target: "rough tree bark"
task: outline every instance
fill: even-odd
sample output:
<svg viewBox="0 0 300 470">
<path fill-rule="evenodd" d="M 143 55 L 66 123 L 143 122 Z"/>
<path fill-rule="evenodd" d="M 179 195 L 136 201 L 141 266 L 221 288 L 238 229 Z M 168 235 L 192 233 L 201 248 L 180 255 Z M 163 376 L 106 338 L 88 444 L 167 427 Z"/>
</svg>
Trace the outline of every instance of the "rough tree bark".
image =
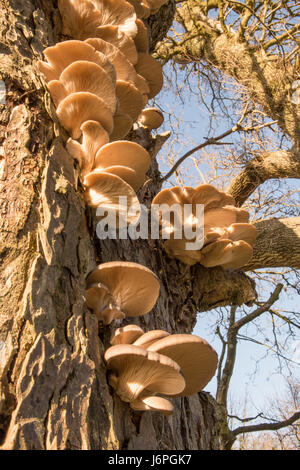
<svg viewBox="0 0 300 470">
<path fill-rule="evenodd" d="M 95 225 L 92 214 L 85 206 L 77 171 L 64 147 L 67 136 L 58 124 L 49 95 L 35 69 L 34 62 L 42 56 L 43 49 L 60 41 L 61 22 L 55 1 L 37 0 L 1 0 L 0 19 L 0 76 L 7 88 L 6 105 L 0 106 L 0 184 L 1 237 L 0 242 L 0 442 L 5 449 L 217 449 L 216 410 L 213 399 L 205 392 L 187 399 L 176 398 L 174 415 L 169 418 L 149 413 L 134 413 L 114 395 L 107 384 L 103 353 L 108 346 L 111 333 L 119 324 L 100 329 L 95 318 L 84 305 L 85 277 L 97 263 L 114 260 L 130 260 L 146 265 L 158 275 L 161 281 L 161 294 L 155 311 L 136 321 L 145 329 L 163 328 L 171 332 L 191 332 L 195 323 L 197 310 L 204 310 L 219 305 L 253 302 L 256 292 L 251 281 L 242 273 L 226 273 L 219 269 L 207 270 L 197 266 L 184 275 L 182 265 L 166 258 L 158 241 L 98 241 L 95 236 Z M 155 157 L 165 138 L 160 136 L 155 139 L 141 131 L 131 137 L 146 147 L 154 158 L 148 184 L 140 192 L 141 200 L 149 203 L 158 190 L 158 172 Z M 154 22 L 157 28 L 159 20 L 157 16 Z"/>
</svg>

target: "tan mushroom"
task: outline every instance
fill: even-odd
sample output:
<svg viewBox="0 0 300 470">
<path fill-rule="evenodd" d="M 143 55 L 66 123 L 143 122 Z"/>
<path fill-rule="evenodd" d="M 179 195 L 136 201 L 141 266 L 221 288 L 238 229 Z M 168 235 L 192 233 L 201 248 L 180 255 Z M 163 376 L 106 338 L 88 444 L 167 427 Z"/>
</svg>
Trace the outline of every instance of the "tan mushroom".
<svg viewBox="0 0 300 470">
<path fill-rule="evenodd" d="M 87 173 L 91 171 L 94 165 L 95 156 L 97 152 L 101 147 L 109 142 L 109 136 L 108 134 L 100 123 L 96 121 L 86 121 L 81 125 L 80 129 L 82 133 L 82 144 L 75 140 L 69 139 L 66 147 L 68 151 L 74 159 L 78 161 L 83 176 Z"/>
<path fill-rule="evenodd" d="M 168 400 L 164 398 L 156 396 L 146 396 L 148 397 L 138 398 L 129 404 L 131 408 L 137 411 L 157 411 L 167 416 L 172 415 L 174 408 L 172 403 Z"/>
<path fill-rule="evenodd" d="M 133 343 L 133 345 L 145 348 L 146 349 L 154 342 L 167 336 L 169 336 L 169 333 L 163 330 L 153 330 L 139 336 Z"/>
<path fill-rule="evenodd" d="M 185 381 L 180 372 L 180 367 L 172 360 L 169 357 L 146 350 L 137 346 L 120 344 L 109 348 L 105 353 L 104 357 L 107 363 L 108 369 L 112 371 L 109 381 L 111 385 L 122 400 L 131 403 L 144 395 L 149 396 L 149 393 L 160 393 L 166 395 L 175 395 L 180 393 L 185 387 Z"/>
<path fill-rule="evenodd" d="M 218 356 L 214 350 L 205 340 L 194 335 L 186 334 L 174 334 L 157 341 L 148 347 L 148 351 L 155 352 L 169 357 L 179 365 L 185 378 L 186 384 L 185 388 L 175 396 L 188 396 L 199 392 L 205 387 L 215 374 L 218 360 Z"/>
<path fill-rule="evenodd" d="M 100 283 L 96 283 L 89 286 L 89 288 L 85 291 L 86 305 L 91 309 L 98 319 L 100 321 L 105 325 L 110 324 L 112 320 L 117 319 L 121 319 L 125 318 L 125 314 L 116 305 L 112 296 L 107 287 Z"/>
<path fill-rule="evenodd" d="M 164 244 L 164 248 L 170 258 L 175 258 L 189 266 L 199 262 L 207 267 L 222 265 L 225 269 L 241 267 L 249 261 L 252 251 L 251 245 L 255 243 L 256 229 L 248 223 L 249 215 L 247 211 L 234 207 L 234 198 L 208 184 L 203 184 L 196 188 L 184 187 L 175 187 L 162 190 L 153 200 L 152 204 L 165 204 L 170 207 L 177 204 L 182 208 L 182 224 L 185 229 L 189 228 L 191 233 L 195 233 L 195 238 L 187 241 L 182 230 L 181 240 L 175 238 L 175 217 L 168 217 L 161 215 L 160 220 L 161 232 L 164 236 L 165 225 L 168 224 L 169 230 L 169 239 Z M 204 231 L 201 235 L 202 221 L 198 220 L 196 208 L 199 203 L 204 207 Z M 196 241 L 196 235 L 204 237 L 197 241 L 203 243 L 204 248 L 192 249 L 187 249 L 186 244 Z M 184 204 L 191 204 L 192 214 L 185 215 Z M 199 231 L 195 231 L 198 226 Z"/>
<path fill-rule="evenodd" d="M 147 0 L 148 3 L 150 7 L 151 14 L 155 14 L 164 4 L 168 2 L 168 0 Z"/>
<path fill-rule="evenodd" d="M 75 40 L 71 40 L 58 43 L 54 46 L 49 47 L 44 50 L 44 54 L 48 62 L 38 61 L 38 70 L 44 75 L 46 81 L 57 80 L 59 79 L 62 72 L 66 68 L 71 64 L 77 61 L 88 61 L 96 64 L 103 68 L 107 72 L 113 82 L 115 79 L 115 74 L 113 67 L 103 53 L 100 53 L 91 45 L 81 41 Z"/>
<path fill-rule="evenodd" d="M 88 38 L 85 42 L 94 48 L 99 53 L 105 55 L 114 68 L 117 80 L 123 80 L 132 82 L 134 85 L 137 81 L 137 74 L 133 65 L 119 49 L 119 48 L 109 42 L 99 38 Z"/>
<path fill-rule="evenodd" d="M 151 159 L 149 153 L 142 147 L 136 143 L 128 141 L 118 141 L 107 144 L 100 148 L 95 157 L 95 168 L 101 170 L 113 167 L 114 166 L 123 166 L 132 169 L 135 173 L 133 187 L 137 189 L 142 185 L 145 179 L 145 174 L 149 168 Z"/>
<path fill-rule="evenodd" d="M 73 93 L 69 95 L 62 101 L 60 103 L 56 111 L 58 117 L 62 125 L 71 135 L 73 139 L 79 139 L 81 135 L 81 125 L 86 121 L 92 120 L 100 123 L 109 134 L 113 131 L 113 120 L 111 111 L 102 99 L 91 93 L 87 92 L 79 92 L 77 93 Z"/>
<path fill-rule="evenodd" d="M 125 114 L 129 115 L 134 123 L 139 115 L 143 107 L 143 99 L 142 95 L 138 89 L 131 83 L 126 81 L 118 80 L 116 84 L 116 93 L 118 100 L 119 104 L 118 109 L 118 114 Z"/>
<path fill-rule="evenodd" d="M 83 92 L 88 92 L 93 94 L 104 100 L 106 105 L 110 110 L 113 115 L 115 113 L 117 105 L 116 90 L 115 85 L 103 68 L 94 63 L 86 61 L 76 61 L 67 67 L 60 76 L 59 82 L 62 84 L 68 95 L 72 93 Z M 51 81 L 48 86 L 52 83 Z"/>
<path fill-rule="evenodd" d="M 85 175 L 83 182 L 85 189 L 84 196 L 88 205 L 95 209 L 100 208 L 115 218 L 116 227 L 121 228 L 130 223 L 135 223 L 138 221 L 140 214 L 140 205 L 134 189 L 121 178 L 115 174 L 96 170 L 93 171 Z"/>
<path fill-rule="evenodd" d="M 101 14 L 89 0 L 58 0 L 58 6 L 62 19 L 63 28 L 62 33 L 65 35 L 81 40 L 85 39 L 88 37 L 92 37 L 94 32 L 101 23 Z"/>
<path fill-rule="evenodd" d="M 137 27 L 137 34 L 134 39 L 135 44 L 138 52 L 142 52 L 147 53 L 149 52 L 149 46 L 148 31 L 144 23 L 141 19 L 137 19 L 136 21 Z"/>
<path fill-rule="evenodd" d="M 138 118 L 138 122 L 151 131 L 151 130 L 159 128 L 163 123 L 164 119 L 163 115 L 160 110 L 156 108 L 150 107 L 152 108 L 145 108 L 141 113 Z"/>
<path fill-rule="evenodd" d="M 117 25 L 121 32 L 125 33 L 128 37 L 134 37 L 137 33 L 137 28 L 135 22 L 137 18 L 135 10 L 132 5 L 125 0 L 90 0 L 94 5 L 96 9 L 100 12 L 101 16 L 101 20 L 100 25 Z"/>
<path fill-rule="evenodd" d="M 86 39 L 89 37 L 95 37 L 95 32 L 99 26 L 108 25 L 117 25 L 123 33 L 133 38 L 137 32 L 137 28 L 135 23 L 136 15 L 134 8 L 129 3 L 124 0 L 58 0 L 58 6 L 62 17 L 63 27 L 63 34 L 82 40 Z"/>
<path fill-rule="evenodd" d="M 144 335 L 144 332 L 139 326 L 131 324 L 117 329 L 113 334 L 110 340 L 110 344 L 112 345 L 123 344 L 131 344 L 135 342 L 140 336 Z"/>
<path fill-rule="evenodd" d="M 133 125 L 133 121 L 131 117 L 127 114 L 115 114 L 113 119 L 114 121 L 114 127 L 113 131 L 110 136 L 110 141 L 112 142 L 116 141 L 121 140 L 126 137 L 131 130 Z"/>
<path fill-rule="evenodd" d="M 152 57 L 148 54 L 144 53 L 138 53 L 138 61 L 136 65 L 136 69 L 137 73 L 145 78 L 148 84 L 150 89 L 149 98 L 154 98 L 158 94 L 162 87 L 163 83 L 163 79 L 162 68 L 159 62 Z"/>
<path fill-rule="evenodd" d="M 112 25 L 105 26 L 99 26 L 93 35 L 93 38 L 99 38 L 104 40 L 112 44 L 118 48 L 131 63 L 131 64 L 135 65 L 138 59 L 137 56 L 137 52 L 135 44 L 132 38 L 129 37 L 116 26 Z M 91 36 L 88 36 L 84 39 L 87 39 Z"/>
<path fill-rule="evenodd" d="M 248 263 L 252 256 L 253 249 L 249 244 L 244 241 L 232 241 L 227 239 L 222 239 L 214 242 L 204 247 L 201 252 L 201 259 L 200 263 L 206 267 L 212 267 L 220 265 L 225 268 L 229 268 L 233 269 L 242 267 Z"/>
<path fill-rule="evenodd" d="M 116 261 L 99 265 L 87 278 L 87 290 L 91 286 L 99 283 L 107 288 L 114 300 L 111 304 L 111 308 L 117 307 L 121 311 L 128 317 L 132 317 L 144 315 L 152 309 L 156 302 L 159 294 L 160 286 L 158 279 L 152 271 L 145 267 L 139 264 L 131 262 L 124 262 Z M 107 305 L 102 305 L 102 295 L 100 295 L 99 302 L 99 307 L 95 310 L 98 312 Z"/>
</svg>

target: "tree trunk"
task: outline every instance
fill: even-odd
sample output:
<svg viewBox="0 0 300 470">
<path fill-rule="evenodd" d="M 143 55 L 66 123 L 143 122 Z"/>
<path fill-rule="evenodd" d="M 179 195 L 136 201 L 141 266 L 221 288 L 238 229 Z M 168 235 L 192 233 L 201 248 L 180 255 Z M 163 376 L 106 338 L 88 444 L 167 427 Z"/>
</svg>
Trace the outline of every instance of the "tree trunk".
<svg viewBox="0 0 300 470">
<path fill-rule="evenodd" d="M 103 354 L 108 346 L 111 333 L 120 325 L 120 321 L 104 328 L 99 328 L 96 318 L 86 307 L 84 301 L 85 277 L 98 263 L 115 260 L 135 261 L 152 269 L 161 280 L 161 295 L 154 311 L 134 321 L 146 330 L 162 328 L 172 332 L 191 332 L 195 324 L 197 311 L 231 303 L 253 302 L 256 294 L 253 284 L 243 273 L 225 272 L 220 268 L 207 270 L 199 265 L 184 275 L 184 267 L 164 254 L 158 241 L 107 240 L 100 242 L 96 237 L 95 224 L 92 212 L 85 207 L 78 172 L 64 146 L 68 137 L 59 125 L 49 96 L 33 64 L 41 56 L 43 49 L 60 41 L 61 22 L 56 3 L 42 0 L 0 0 L 1 37 L 0 46 L 1 79 L 7 84 L 6 104 L 0 107 L 0 182 L 1 186 L 0 291 L 0 443 L 4 449 L 211 449 L 219 446 L 216 424 L 216 407 L 210 395 L 204 392 L 189 398 L 174 398 L 175 412 L 169 418 L 152 412 L 135 413 L 115 395 L 107 384 Z M 160 135 L 155 139 L 140 129 L 131 137 L 148 149 L 153 158 L 149 184 L 140 191 L 140 199 L 148 205 L 158 190 L 158 172 L 155 157 L 166 137 Z M 160 21 L 156 15 L 155 26 Z"/>
</svg>

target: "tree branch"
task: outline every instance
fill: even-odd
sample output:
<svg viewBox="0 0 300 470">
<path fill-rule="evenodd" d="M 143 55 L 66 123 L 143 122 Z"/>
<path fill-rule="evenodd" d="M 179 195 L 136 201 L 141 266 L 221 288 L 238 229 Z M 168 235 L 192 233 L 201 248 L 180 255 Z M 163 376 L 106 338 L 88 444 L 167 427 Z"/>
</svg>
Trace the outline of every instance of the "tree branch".
<svg viewBox="0 0 300 470">
<path fill-rule="evenodd" d="M 281 150 L 279 151 L 262 153 L 247 164 L 240 174 L 235 177 L 231 182 L 227 191 L 234 197 L 237 205 L 241 206 L 257 188 L 261 184 L 270 179 L 293 178 L 300 178 L 300 153 L 292 150 L 288 151 Z"/>
<path fill-rule="evenodd" d="M 240 434 L 249 433 L 249 432 L 266 431 L 275 431 L 291 425 L 299 419 L 300 419 L 300 411 L 295 413 L 291 416 L 291 417 L 285 420 L 274 423 L 263 423 L 255 425 L 243 426 L 239 427 L 232 431 L 233 435 L 236 436 Z"/>
<path fill-rule="evenodd" d="M 257 269 L 273 267 L 281 267 L 300 268 L 300 217 L 293 217 L 282 219 L 273 219 L 258 221 L 254 223 L 258 233 L 253 252 L 252 258 L 247 266 L 243 267 L 243 271 L 252 271 Z"/>
</svg>

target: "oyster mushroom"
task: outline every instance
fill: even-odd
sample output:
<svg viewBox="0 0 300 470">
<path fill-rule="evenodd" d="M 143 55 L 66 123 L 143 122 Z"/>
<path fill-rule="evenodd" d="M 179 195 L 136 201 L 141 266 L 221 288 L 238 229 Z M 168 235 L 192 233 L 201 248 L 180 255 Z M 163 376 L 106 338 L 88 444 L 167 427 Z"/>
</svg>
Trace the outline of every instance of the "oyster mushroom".
<svg viewBox="0 0 300 470">
<path fill-rule="evenodd" d="M 110 385 L 114 388 L 116 392 L 123 401 L 131 403 L 144 395 L 149 396 L 149 392 L 160 393 L 166 395 L 175 395 L 180 393 L 185 387 L 185 380 L 181 374 L 179 365 L 167 356 L 155 353 L 136 346 L 120 344 L 109 348 L 105 353 L 104 357 L 107 363 L 108 369 L 112 371 L 109 380 Z"/>
<path fill-rule="evenodd" d="M 188 396 L 200 392 L 214 376 L 216 369 L 218 360 L 218 356 L 212 347 L 203 339 L 195 335 L 185 334 L 174 334 L 161 339 L 150 345 L 147 350 L 153 352 L 167 356 L 177 363 L 180 367 L 185 378 L 186 384 L 185 388 L 175 396 Z"/>
<path fill-rule="evenodd" d="M 113 309 L 116 308 L 123 312 L 126 317 L 133 317 L 146 314 L 152 309 L 156 302 L 159 294 L 160 286 L 158 279 L 152 271 L 145 267 L 137 263 L 116 261 L 102 264 L 97 267 L 87 278 L 87 291 L 91 286 L 99 283 L 107 288 L 113 300 L 109 308 Z M 103 291 L 99 290 L 99 303 L 93 303 L 93 312 L 99 317 L 102 311 L 107 308 L 107 303 L 103 303 Z M 93 292 L 96 296 L 98 292 Z M 98 300 L 94 297 L 95 302 Z"/>
</svg>

